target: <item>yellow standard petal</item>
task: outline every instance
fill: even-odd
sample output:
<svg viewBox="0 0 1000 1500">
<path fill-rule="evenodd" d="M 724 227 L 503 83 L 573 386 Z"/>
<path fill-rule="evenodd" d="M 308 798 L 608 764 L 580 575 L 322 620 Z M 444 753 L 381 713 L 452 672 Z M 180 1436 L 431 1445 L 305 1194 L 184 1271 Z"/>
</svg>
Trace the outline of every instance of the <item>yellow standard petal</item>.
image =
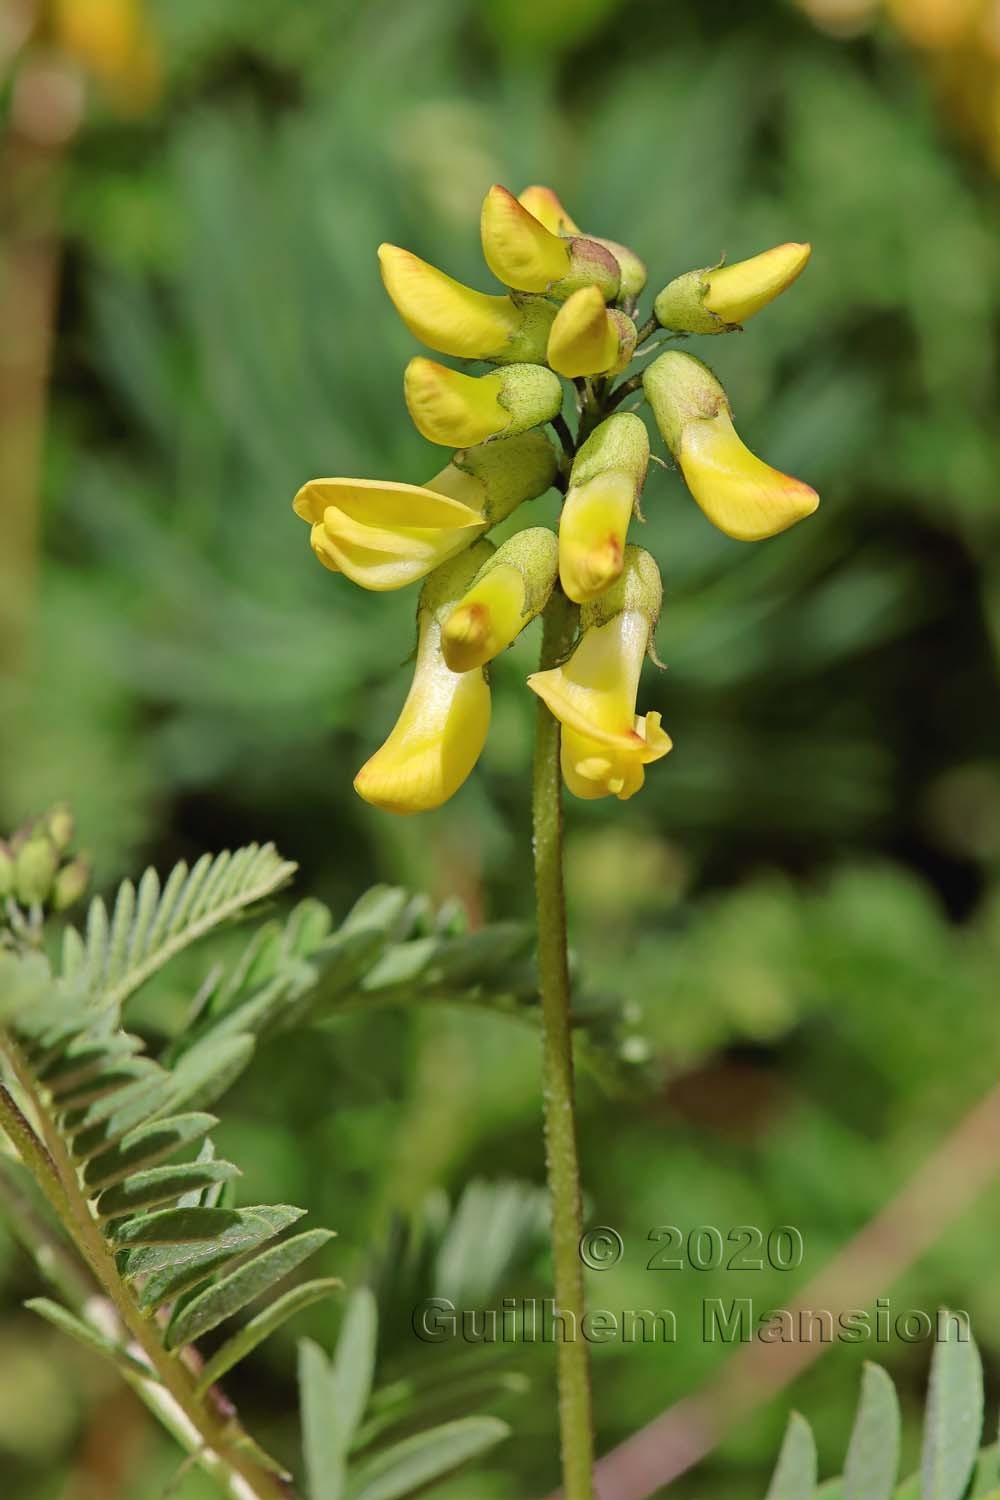
<svg viewBox="0 0 1000 1500">
<path fill-rule="evenodd" d="M 570 487 L 560 518 L 559 537 L 559 571 L 563 590 L 572 601 L 582 603 L 598 596 L 621 574 L 626 536 L 635 503 L 636 486 L 629 474 L 619 471 L 598 475 L 588 483 Z"/>
<path fill-rule="evenodd" d="M 503 389 L 500 375 L 496 373 L 477 378 L 465 375 L 424 357 L 417 357 L 410 361 L 404 376 L 404 393 L 407 407 L 416 428 L 429 441 L 453 447 L 464 447 L 477 444 L 503 431 L 510 422 L 510 414 L 501 405 L 499 399 Z"/>
<path fill-rule="evenodd" d="M 704 277 L 709 287 L 704 299 L 704 307 L 729 324 L 742 324 L 770 303 L 793 283 L 803 271 L 811 255 L 811 246 L 807 243 L 786 243 L 746 260 L 708 272 Z"/>
<path fill-rule="evenodd" d="M 468 476 L 452 476 L 451 465 L 426 486 L 358 479 L 316 479 L 308 482 L 297 494 L 292 507 L 298 515 L 311 524 L 311 546 L 324 565 L 345 575 L 361 586 L 374 591 L 395 590 L 419 579 L 467 545 L 484 530 L 487 524 L 481 510 L 452 495 L 438 492 L 434 487 L 439 480 L 454 489 Z M 468 496 L 482 495 L 482 485 L 468 477 Z"/>
<path fill-rule="evenodd" d="M 520 313 L 510 297 L 484 294 L 467 287 L 408 251 L 389 244 L 382 244 L 378 253 L 384 285 L 403 321 L 414 336 L 438 351 L 461 358 L 488 358 L 503 351 L 521 328 Z"/>
<path fill-rule="evenodd" d="M 568 379 L 609 372 L 618 366 L 622 351 L 619 324 L 607 308 L 603 296 L 597 287 L 586 287 L 574 292 L 561 307 L 553 322 L 548 341 L 547 360 L 551 368 Z"/>
<path fill-rule="evenodd" d="M 521 205 L 553 234 L 567 236 L 580 234 L 581 230 L 569 216 L 555 192 L 550 188 L 539 185 L 533 185 L 523 190 L 518 199 Z"/>
<path fill-rule="evenodd" d="M 676 457 L 688 488 L 708 518 L 722 531 L 736 540 L 755 541 L 776 535 L 816 511 L 820 497 L 810 486 L 767 465 L 742 443 L 727 411 L 721 411 L 713 418 L 685 425 Z"/>
<path fill-rule="evenodd" d="M 487 194 L 482 207 L 481 234 L 484 257 L 492 273 L 507 286 L 530 293 L 543 293 L 570 273 L 571 259 L 568 243 L 547 228 L 506 189 L 495 184 Z"/>
<path fill-rule="evenodd" d="M 673 743 L 662 729 L 658 712 L 636 715 L 635 704 L 641 666 L 649 644 L 650 620 L 643 608 L 625 609 L 603 624 L 587 627 L 571 658 L 560 667 L 531 675 L 527 683 L 562 724 L 561 765 L 566 784 L 573 795 L 590 800 L 612 794 L 625 801 L 643 786 L 645 766 L 667 755 Z"/>
</svg>

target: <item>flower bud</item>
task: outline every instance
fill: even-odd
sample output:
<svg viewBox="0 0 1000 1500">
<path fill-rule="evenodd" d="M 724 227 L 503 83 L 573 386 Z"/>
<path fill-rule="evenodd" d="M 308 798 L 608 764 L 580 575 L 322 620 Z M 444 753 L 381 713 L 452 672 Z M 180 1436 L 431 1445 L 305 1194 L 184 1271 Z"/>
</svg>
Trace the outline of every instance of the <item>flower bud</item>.
<svg viewBox="0 0 1000 1500">
<path fill-rule="evenodd" d="M 615 241 L 601 236 L 590 236 L 593 240 L 611 253 L 618 264 L 620 272 L 620 294 L 622 298 L 633 300 L 640 295 L 646 284 L 648 274 L 646 265 L 635 252 Z"/>
<path fill-rule="evenodd" d="M 665 756 L 671 748 L 670 737 L 661 729 L 659 712 L 636 715 L 635 706 L 641 670 L 661 604 L 662 587 L 655 561 L 640 548 L 628 547 L 622 577 L 600 599 L 583 607 L 581 638 L 567 662 L 556 668 L 531 675 L 527 683 L 561 723 L 561 762 L 564 779 L 571 793 L 587 800 L 613 795 L 625 801 L 644 784 L 644 766 Z"/>
<path fill-rule="evenodd" d="M 63 803 L 55 806 L 45 815 L 44 822 L 48 833 L 59 852 L 63 853 L 72 843 L 75 833 L 75 818 L 68 804 Z"/>
<path fill-rule="evenodd" d="M 580 229 L 569 216 L 558 197 L 552 189 L 537 184 L 524 189 L 518 198 L 518 202 L 553 234 L 562 235 L 577 235 L 581 233 Z"/>
<path fill-rule="evenodd" d="M 87 890 L 91 873 L 90 863 L 81 857 L 77 857 L 59 870 L 55 878 L 52 890 L 52 905 L 54 910 L 58 912 L 64 911 L 80 900 Z"/>
<path fill-rule="evenodd" d="M 16 856 L 14 876 L 14 892 L 18 901 L 26 906 L 45 902 L 49 895 L 59 862 L 59 855 L 52 840 L 45 833 L 34 833 L 21 847 Z"/>
<path fill-rule="evenodd" d="M 655 298 L 654 313 L 658 322 L 666 328 L 700 334 L 715 334 L 733 331 L 766 306 L 797 279 L 807 264 L 811 251 L 810 244 L 786 243 L 745 261 L 690 272 L 675 279 Z"/>
<path fill-rule="evenodd" d="M 552 232 L 503 187 L 494 184 L 484 200 L 481 219 L 481 234 L 484 257 L 493 274 L 506 285 L 522 292 L 550 295 L 561 300 L 582 286 L 596 285 L 606 301 L 614 300 L 619 292 L 621 277 L 618 262 L 608 249 L 594 240 L 579 236 L 562 237 Z"/>
<path fill-rule="evenodd" d="M 553 370 L 569 378 L 617 372 L 629 363 L 635 348 L 636 330 L 633 321 L 617 309 L 607 309 L 598 287 L 585 287 L 575 292 L 561 307 L 552 325 L 548 340 L 547 361 Z"/>
<path fill-rule="evenodd" d="M 738 540 L 758 540 L 777 534 L 815 511 L 820 499 L 811 487 L 768 466 L 745 447 L 733 427 L 731 412 L 723 387 L 706 365 L 688 354 L 670 350 L 653 361 L 643 376 L 644 389 L 661 432 L 681 470 L 687 486 L 707 517 L 724 533 Z"/>
<path fill-rule="evenodd" d="M 0 901 L 13 893 L 15 880 L 15 861 L 10 846 L 4 841 L 0 839 Z"/>
<path fill-rule="evenodd" d="M 360 797 L 372 804 L 400 815 L 430 810 L 448 800 L 466 780 L 480 755 L 490 723 L 490 691 L 481 667 L 465 672 L 452 672 L 441 652 L 441 623 L 455 601 L 465 593 L 479 568 L 491 555 L 489 544 L 481 542 L 436 571 L 425 583 L 418 610 L 418 646 L 412 686 L 396 724 L 384 744 L 359 771 L 353 784 Z"/>
<path fill-rule="evenodd" d="M 378 251 L 384 286 L 407 328 L 427 346 L 454 357 L 482 359 L 503 363 L 543 361 L 547 337 L 555 309 L 542 298 L 518 298 L 485 294 L 467 287 L 411 253 L 390 244 L 383 244 Z"/>
<path fill-rule="evenodd" d="M 446 663 L 454 672 L 468 671 L 486 664 L 508 647 L 524 627 L 545 607 L 556 578 L 558 543 L 547 527 L 535 527 L 516 533 L 483 564 L 469 589 L 447 614 L 442 633 L 442 647 Z"/>
<path fill-rule="evenodd" d="M 424 486 L 394 482 L 344 478 L 314 479 L 302 487 L 293 501 L 294 512 L 311 525 L 310 542 L 317 557 L 328 569 L 341 572 L 361 586 L 374 591 L 394 590 L 420 579 L 475 540 L 477 536 L 509 515 L 520 503 L 544 493 L 554 478 L 557 463 L 551 444 L 537 432 L 456 451 L 450 464 Z"/>
<path fill-rule="evenodd" d="M 580 604 L 597 596 L 610 586 L 622 571 L 627 530 L 644 483 L 649 459 L 649 440 L 644 422 L 632 413 L 615 413 L 599 425 L 581 447 L 574 460 L 559 526 L 559 571 L 563 590 L 571 600 Z"/>
<path fill-rule="evenodd" d="M 498 435 L 513 436 L 550 420 L 562 409 L 563 388 L 556 374 L 539 364 L 512 364 L 482 377 L 471 377 L 423 357 L 416 357 L 408 364 L 404 378 L 404 391 L 407 407 L 416 428 L 427 440 L 450 447 L 475 445 Z"/>
</svg>

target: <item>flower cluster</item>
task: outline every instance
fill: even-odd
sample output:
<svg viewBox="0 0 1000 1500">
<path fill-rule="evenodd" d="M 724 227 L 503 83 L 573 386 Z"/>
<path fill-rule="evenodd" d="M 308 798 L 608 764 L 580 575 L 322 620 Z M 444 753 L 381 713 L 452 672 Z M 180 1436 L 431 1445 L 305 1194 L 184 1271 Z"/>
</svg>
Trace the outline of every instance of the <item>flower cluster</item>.
<svg viewBox="0 0 1000 1500">
<path fill-rule="evenodd" d="M 409 331 L 437 353 L 493 366 L 488 373 L 471 374 L 418 355 L 403 377 L 406 405 L 417 429 L 428 441 L 454 449 L 448 464 L 423 485 L 353 478 L 315 478 L 299 489 L 293 510 L 309 524 L 312 549 L 324 566 L 373 591 L 392 590 L 424 578 L 418 609 L 418 642 L 413 683 L 394 730 L 354 779 L 363 799 L 399 814 L 439 807 L 467 779 L 483 747 L 490 721 L 489 664 L 560 591 L 578 610 L 579 634 L 568 659 L 528 677 L 528 686 L 561 722 L 562 776 L 580 798 L 630 797 L 643 785 L 645 768 L 672 748 L 657 712 L 635 712 L 641 667 L 651 648 L 663 593 L 659 570 L 650 554 L 627 541 L 651 460 L 647 427 L 635 412 L 617 409 L 640 386 L 691 493 L 713 524 L 732 537 L 754 541 L 780 532 L 817 508 L 813 489 L 769 467 L 741 443 L 722 384 L 699 359 L 674 348 L 660 354 L 639 374 L 617 382 L 642 344 L 665 329 L 663 341 L 735 331 L 793 282 L 807 263 L 809 245 L 785 244 L 743 262 L 688 272 L 669 283 L 655 299 L 652 318 L 640 328 L 634 320 L 647 269 L 627 246 L 579 231 L 551 189 L 530 186 L 518 198 L 494 185 L 483 203 L 481 230 L 485 261 L 505 290 L 493 295 L 468 288 L 408 251 L 385 243 L 378 252 L 385 288 Z M 529 526 L 495 546 L 485 534 L 554 485 L 564 495 L 558 530 Z M 564 379 L 570 381 L 579 423 L 575 439 L 564 416 Z M 559 453 L 542 430 L 549 423 L 560 441 Z"/>
</svg>

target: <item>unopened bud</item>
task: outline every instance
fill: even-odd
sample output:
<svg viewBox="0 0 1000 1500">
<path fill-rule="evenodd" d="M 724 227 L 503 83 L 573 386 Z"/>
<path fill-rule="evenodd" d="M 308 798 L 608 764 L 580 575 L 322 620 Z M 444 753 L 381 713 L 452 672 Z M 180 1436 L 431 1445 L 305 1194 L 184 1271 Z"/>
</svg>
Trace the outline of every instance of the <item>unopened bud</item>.
<svg viewBox="0 0 1000 1500">
<path fill-rule="evenodd" d="M 631 319 L 617 309 L 608 309 L 598 287 L 585 287 L 575 292 L 560 309 L 553 323 L 548 339 L 547 360 L 552 369 L 568 378 L 618 372 L 628 364 L 635 349 L 636 329 Z"/>
<path fill-rule="evenodd" d="M 81 899 L 88 887 L 91 871 L 89 861 L 78 857 L 58 870 L 52 888 L 52 906 L 55 911 L 64 911 Z"/>
<path fill-rule="evenodd" d="M 560 519 L 559 542 L 559 565 L 562 587 L 569 598 L 579 604 L 598 596 L 618 578 L 622 571 L 627 531 L 645 479 L 649 457 L 649 440 L 644 422 L 632 413 L 615 413 L 599 425 L 581 447 L 574 460 L 569 487 Z"/>
<path fill-rule="evenodd" d="M 515 534 L 484 563 L 469 588 L 447 616 L 442 631 L 442 646 L 446 664 L 455 672 L 465 672 L 488 663 L 509 646 L 525 626 L 546 606 L 557 573 L 557 543 L 554 534 L 545 527 L 534 527 Z"/>
<path fill-rule="evenodd" d="M 66 851 L 72 842 L 75 834 L 75 817 L 68 804 L 62 803 L 52 808 L 45 816 L 44 822 L 49 835 L 56 847 L 61 853 Z"/>
<path fill-rule="evenodd" d="M 498 280 L 518 291 L 552 296 L 562 300 L 582 286 L 596 285 L 606 301 L 614 300 L 620 291 L 621 277 L 619 264 L 608 248 L 594 240 L 579 235 L 561 236 L 551 231 L 502 186 L 494 185 L 483 202 L 481 229 L 484 258 Z"/>
<path fill-rule="evenodd" d="M 550 420 L 561 410 L 563 391 L 559 379 L 550 369 L 538 364 L 509 364 L 486 376 L 472 377 L 423 357 L 416 357 L 408 364 L 404 378 L 404 392 L 409 413 L 419 433 L 430 441 L 451 447 L 467 447 L 501 435 L 512 437 Z"/>
<path fill-rule="evenodd" d="M 15 863 L 14 889 L 17 900 L 25 906 L 47 901 L 59 862 L 59 855 L 53 842 L 46 834 L 35 833 L 25 842 L 17 854 Z"/>
<path fill-rule="evenodd" d="M 738 540 L 759 540 L 777 534 L 814 512 L 820 500 L 813 488 L 768 466 L 744 446 L 733 426 L 731 411 L 723 386 L 705 364 L 692 356 L 672 350 L 657 358 L 645 371 L 642 383 L 662 435 L 676 460 L 691 493 L 708 518 L 724 533 Z"/>
<path fill-rule="evenodd" d="M 796 280 L 807 264 L 812 249 L 809 244 L 787 243 L 744 261 L 690 272 L 677 278 L 659 293 L 654 304 L 654 313 L 661 326 L 674 330 L 702 334 L 715 334 L 733 331 L 765 307 Z"/>
</svg>

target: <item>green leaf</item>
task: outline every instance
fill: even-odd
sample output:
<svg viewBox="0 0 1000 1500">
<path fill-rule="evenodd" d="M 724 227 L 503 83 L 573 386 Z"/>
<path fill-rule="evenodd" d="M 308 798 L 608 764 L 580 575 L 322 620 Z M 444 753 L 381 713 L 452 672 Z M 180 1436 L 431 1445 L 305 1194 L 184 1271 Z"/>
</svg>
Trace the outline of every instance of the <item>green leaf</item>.
<svg viewBox="0 0 1000 1500">
<path fill-rule="evenodd" d="M 138 1294 L 139 1305 L 145 1312 L 169 1301 L 227 1265 L 233 1259 L 259 1247 L 303 1216 L 304 1210 L 286 1206 L 262 1206 L 233 1210 L 234 1221 L 209 1242 L 190 1245 L 157 1245 L 131 1251 L 124 1273 L 130 1281 L 140 1276 L 146 1277 Z"/>
<path fill-rule="evenodd" d="M 115 1228 L 110 1237 L 116 1248 L 123 1249 L 144 1246 L 178 1245 L 216 1240 L 220 1234 L 240 1221 L 237 1210 L 196 1207 L 187 1207 L 157 1211 L 134 1218 Z"/>
<path fill-rule="evenodd" d="M 245 1068 L 254 1050 L 254 1037 L 247 1035 L 240 1034 L 215 1039 L 211 1035 L 185 1053 L 172 1072 L 169 1098 L 171 1108 L 200 1109 L 215 1102 Z"/>
<path fill-rule="evenodd" d="M 961 1500 L 977 1455 L 983 1420 L 983 1371 L 978 1349 L 966 1325 L 960 1338 L 955 1316 L 941 1315 L 947 1333 L 936 1345 L 932 1362 L 921 1461 L 921 1500 Z"/>
<path fill-rule="evenodd" d="M 814 1437 L 807 1421 L 799 1414 L 793 1412 L 790 1417 L 778 1461 L 765 1500 L 811 1500 L 815 1493 L 817 1481 L 817 1454 Z"/>
<path fill-rule="evenodd" d="M 898 1400 L 892 1380 L 880 1366 L 868 1362 L 864 1368 L 860 1400 L 846 1460 L 842 1492 L 843 1500 L 890 1500 L 895 1487 L 899 1465 L 901 1420 Z"/>
<path fill-rule="evenodd" d="M 994 1493 L 1000 1486 L 1000 1448 L 996 1443 L 980 1451 L 968 1493 L 968 1500 L 990 1500 Z"/>
<path fill-rule="evenodd" d="M 159 1166 L 137 1173 L 121 1183 L 101 1193 L 96 1204 L 97 1216 L 105 1221 L 135 1212 L 139 1209 L 175 1201 L 183 1195 L 241 1175 L 239 1169 L 231 1163 L 223 1161 L 208 1161 L 199 1163 Z"/>
<path fill-rule="evenodd" d="M 137 1360 L 124 1349 L 99 1333 L 95 1328 L 77 1317 L 60 1304 L 46 1298 L 34 1298 L 24 1302 L 26 1307 L 89 1349 L 111 1360 L 118 1368 L 131 1376 L 141 1374 L 146 1380 L 155 1380 L 156 1376 L 148 1367 Z"/>
<path fill-rule="evenodd" d="M 348 1485 L 347 1500 L 399 1500 L 421 1487 L 443 1477 L 464 1463 L 481 1455 L 506 1437 L 510 1430 L 506 1423 L 491 1417 L 470 1417 L 416 1435 L 375 1456 L 359 1467 Z"/>
<path fill-rule="evenodd" d="M 219 1349 L 204 1368 L 196 1388 L 196 1394 L 200 1395 L 224 1376 L 230 1369 L 244 1358 L 275 1330 L 290 1318 L 305 1308 L 340 1289 L 343 1284 L 338 1278 L 322 1278 L 300 1284 L 282 1295 L 249 1322 Z"/>
<path fill-rule="evenodd" d="M 149 1122 L 128 1133 L 119 1144 L 90 1159 L 84 1172 L 84 1181 L 88 1191 L 95 1192 L 109 1187 L 138 1170 L 156 1165 L 184 1147 L 204 1137 L 219 1122 L 215 1116 L 202 1112 L 193 1112 Z"/>
<path fill-rule="evenodd" d="M 368 1405 L 374 1373 L 377 1339 L 378 1315 L 376 1299 L 369 1287 L 359 1287 L 352 1295 L 347 1306 L 333 1361 L 334 1409 L 345 1453 Z"/>
<path fill-rule="evenodd" d="M 196 1296 L 172 1319 L 165 1336 L 166 1347 L 172 1349 L 194 1341 L 239 1310 L 289 1273 L 334 1236 L 330 1230 L 318 1229 L 298 1235 L 260 1254 Z"/>
<path fill-rule="evenodd" d="M 321 1347 L 310 1339 L 302 1339 L 298 1347 L 298 1374 L 304 1462 L 309 1500 L 342 1500 L 345 1471 L 345 1452 L 336 1410 L 336 1397 L 332 1366 Z"/>
</svg>

